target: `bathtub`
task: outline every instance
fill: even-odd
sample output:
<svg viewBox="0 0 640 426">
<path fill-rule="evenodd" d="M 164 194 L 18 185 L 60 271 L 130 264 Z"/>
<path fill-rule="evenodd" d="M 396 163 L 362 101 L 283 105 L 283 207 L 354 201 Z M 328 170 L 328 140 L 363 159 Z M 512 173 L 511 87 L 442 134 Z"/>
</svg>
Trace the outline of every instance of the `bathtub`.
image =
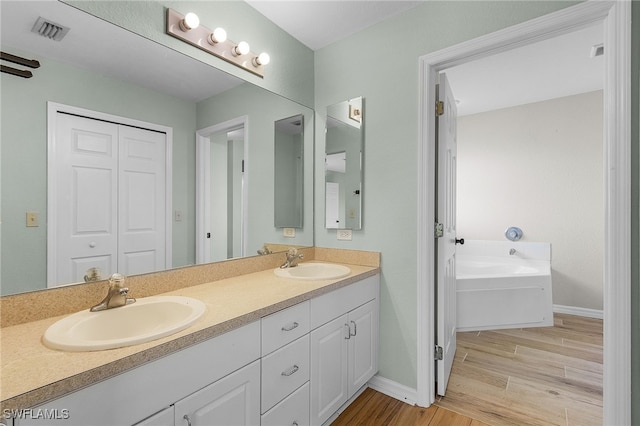
<svg viewBox="0 0 640 426">
<path fill-rule="evenodd" d="M 466 331 L 549 326 L 553 325 L 552 283 L 551 276 L 551 247 L 549 243 L 539 243 L 466 240 L 463 246 L 458 245 L 456 251 L 457 317 L 458 331 Z"/>
</svg>

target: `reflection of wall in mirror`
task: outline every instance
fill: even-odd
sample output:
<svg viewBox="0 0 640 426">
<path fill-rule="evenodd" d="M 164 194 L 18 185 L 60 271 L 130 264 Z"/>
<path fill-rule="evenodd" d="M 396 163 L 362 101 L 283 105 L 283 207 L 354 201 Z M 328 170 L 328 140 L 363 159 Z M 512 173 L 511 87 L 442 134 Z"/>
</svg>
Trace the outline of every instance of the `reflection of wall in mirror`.
<svg viewBox="0 0 640 426">
<path fill-rule="evenodd" d="M 195 257 L 193 221 L 187 207 L 193 204 L 192 174 L 193 166 L 189 167 L 186 160 L 193 156 L 193 117 L 195 113 L 195 104 L 121 81 L 94 74 L 88 71 L 44 58 L 38 58 L 41 63 L 40 74 L 29 81 L 5 74 L 0 75 L 1 103 L 12 107 L 1 109 L 2 137 L 2 217 L 3 223 L 1 251 L 2 255 L 2 295 L 46 288 L 47 178 L 47 129 L 46 102 L 52 100 L 65 104 L 148 122 L 161 124 L 174 129 L 173 162 L 173 179 L 174 187 L 173 204 L 185 211 L 185 221 L 173 224 L 173 267 L 193 263 Z M 42 212 L 39 227 L 24 227 L 25 210 Z M 15 52 L 27 57 L 32 57 L 26 52 Z M 29 96 L 23 95 L 28 88 Z"/>
</svg>

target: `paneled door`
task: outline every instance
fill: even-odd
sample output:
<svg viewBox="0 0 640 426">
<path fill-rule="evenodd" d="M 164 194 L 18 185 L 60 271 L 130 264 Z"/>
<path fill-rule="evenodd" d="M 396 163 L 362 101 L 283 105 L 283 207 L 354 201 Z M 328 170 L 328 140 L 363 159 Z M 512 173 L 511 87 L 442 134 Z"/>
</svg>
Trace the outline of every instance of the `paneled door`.
<svg viewBox="0 0 640 426">
<path fill-rule="evenodd" d="M 445 74 L 441 74 L 438 90 L 437 127 L 436 143 L 437 147 L 437 183 L 436 222 L 442 226 L 441 233 L 436 243 L 437 273 L 436 281 L 437 287 L 437 311 L 436 350 L 440 353 L 436 356 L 437 370 L 437 395 L 445 395 L 446 389 L 456 349 L 456 258 L 455 254 L 456 240 L 456 175 L 457 153 L 456 139 L 457 131 L 457 113 L 455 100 Z"/>
<path fill-rule="evenodd" d="M 130 275 L 166 269 L 166 196 L 166 134 L 61 112 L 56 112 L 55 138 L 51 146 L 50 165 L 55 171 L 55 180 L 49 183 L 49 196 L 55 199 L 55 208 L 49 223 L 49 256 L 53 258 L 48 260 L 48 287 L 64 283 L 88 281 L 93 278 L 104 279 L 114 272 Z"/>
</svg>

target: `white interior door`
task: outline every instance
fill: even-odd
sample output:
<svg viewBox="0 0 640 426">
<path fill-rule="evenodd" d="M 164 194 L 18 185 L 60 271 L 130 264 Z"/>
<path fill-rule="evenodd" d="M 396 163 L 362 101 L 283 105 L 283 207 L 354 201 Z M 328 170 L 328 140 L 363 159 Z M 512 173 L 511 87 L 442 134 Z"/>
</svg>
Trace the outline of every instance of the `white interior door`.
<svg viewBox="0 0 640 426">
<path fill-rule="evenodd" d="M 57 124 L 55 150 L 57 177 L 57 200 L 56 223 L 48 225 L 54 227 L 57 237 L 53 245 L 55 252 L 48 255 L 55 255 L 57 260 L 48 273 L 48 285 L 52 286 L 61 283 L 82 282 L 91 268 L 98 268 L 103 274 L 113 271 L 117 264 L 118 152 L 118 125 L 62 113 L 57 113 L 56 118 Z"/>
<path fill-rule="evenodd" d="M 119 171 L 118 272 L 127 275 L 139 274 L 166 269 L 165 258 L 165 243 L 166 201 L 165 196 L 166 166 L 166 134 L 148 130 L 120 125 L 119 130 Z"/>
<path fill-rule="evenodd" d="M 248 243 L 248 153 L 248 117 L 243 116 L 196 131 L 196 263 L 206 263 L 246 255 Z"/>
<path fill-rule="evenodd" d="M 65 113 L 58 112 L 55 116 L 56 123 L 55 142 L 51 148 L 53 161 L 50 166 L 55 169 L 55 179 L 50 183 L 49 197 L 57 200 L 49 225 L 55 232 L 49 232 L 48 287 L 62 283 L 81 282 L 95 269 L 99 274 L 98 278 L 104 279 L 116 271 L 128 275 L 166 269 L 167 241 L 166 221 L 167 217 L 166 170 L 167 134 Z"/>
<path fill-rule="evenodd" d="M 456 231 L 456 146 L 457 114 L 455 100 L 445 74 L 440 74 L 440 83 L 437 91 L 438 95 L 438 101 L 443 103 L 437 119 L 437 183 L 436 222 L 442 224 L 442 236 L 437 239 L 436 249 L 437 279 L 437 315 L 436 344 L 438 348 L 442 350 L 442 359 L 437 361 L 437 391 L 438 395 L 444 395 L 451 370 L 456 349 L 456 258 L 455 253 Z"/>
</svg>

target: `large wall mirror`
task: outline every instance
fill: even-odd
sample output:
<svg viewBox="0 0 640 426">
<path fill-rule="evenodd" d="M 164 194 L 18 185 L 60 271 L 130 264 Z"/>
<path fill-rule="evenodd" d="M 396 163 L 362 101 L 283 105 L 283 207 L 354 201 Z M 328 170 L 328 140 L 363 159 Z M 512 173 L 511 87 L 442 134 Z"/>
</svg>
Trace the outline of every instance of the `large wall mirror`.
<svg viewBox="0 0 640 426">
<path fill-rule="evenodd" d="M 224 142 L 213 138 L 211 142 L 226 146 L 225 160 L 244 163 L 244 171 L 236 162 L 227 169 L 237 174 L 226 185 L 227 209 L 232 205 L 241 210 L 227 226 L 228 233 L 241 233 L 242 249 L 229 249 L 226 257 L 255 255 L 265 245 L 313 246 L 312 158 L 303 158 L 303 172 L 303 225 L 292 238 L 283 236 L 282 229 L 275 227 L 275 170 L 274 123 L 285 117 L 299 116 L 305 124 L 302 150 L 313 152 L 313 110 L 220 71 L 195 59 L 102 20 L 59 1 L 1 1 L 1 51 L 39 61 L 41 65 L 29 79 L 1 73 L 1 200 L 0 293 L 4 295 L 47 288 L 48 200 L 52 198 L 47 181 L 52 137 L 48 133 L 47 105 L 52 103 L 94 112 L 108 121 L 115 117 L 129 123 L 148 123 L 155 128 L 166 129 L 171 141 L 166 170 L 169 175 L 165 224 L 170 237 L 169 256 L 162 269 L 196 264 L 196 245 L 201 238 L 215 238 L 217 232 L 196 225 L 196 205 L 201 196 L 196 191 L 196 172 L 199 158 L 196 154 L 196 132 L 243 117 L 242 136 L 229 131 Z M 62 40 L 55 41 L 31 31 L 39 17 L 70 29 Z M 83 191 L 97 198 L 82 200 L 95 211 L 86 218 L 97 221 L 105 210 L 97 207 L 107 205 L 88 184 Z M 135 196 L 129 204 L 146 206 L 145 214 L 131 210 L 142 221 L 149 216 L 149 204 Z M 228 151 L 232 142 L 242 137 L 242 149 Z M 69 196 L 59 184 L 58 197 Z M 4 65 L 20 69 L 26 67 L 2 61 Z M 87 245 L 99 245 L 99 240 L 89 239 Z M 102 278 L 109 275 L 110 271 L 100 271 Z M 82 274 L 70 282 L 82 281 Z"/>
<path fill-rule="evenodd" d="M 345 229 L 360 230 L 362 226 L 362 194 L 364 127 L 364 106 L 362 96 L 332 105 L 327 108 L 325 156 L 325 228 L 330 229 Z"/>
</svg>

